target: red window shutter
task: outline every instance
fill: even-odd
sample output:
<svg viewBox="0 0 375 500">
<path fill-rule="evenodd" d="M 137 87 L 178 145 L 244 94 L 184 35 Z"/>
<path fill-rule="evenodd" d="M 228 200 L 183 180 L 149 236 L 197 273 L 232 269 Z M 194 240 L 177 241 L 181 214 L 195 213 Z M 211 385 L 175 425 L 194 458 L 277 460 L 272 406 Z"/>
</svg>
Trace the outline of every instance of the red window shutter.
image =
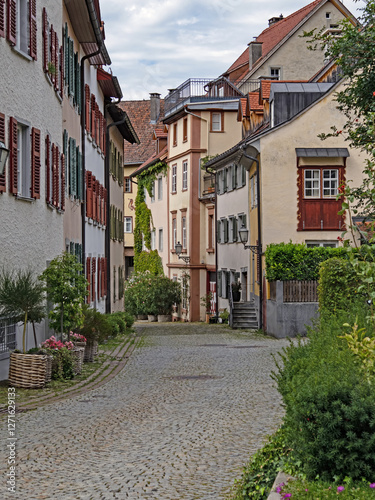
<svg viewBox="0 0 375 500">
<path fill-rule="evenodd" d="M 105 268 L 104 275 L 104 295 L 108 294 L 107 293 L 108 276 L 107 271 L 107 267 L 108 263 L 107 262 L 107 258 L 104 258 L 104 270 Z"/>
<path fill-rule="evenodd" d="M 61 154 L 60 160 L 61 170 L 61 192 L 60 197 L 61 195 L 61 201 L 60 205 L 62 211 L 65 211 L 65 155 Z"/>
<path fill-rule="evenodd" d="M 59 45 L 58 41 L 57 32 L 53 32 L 54 38 L 54 56 L 53 54 L 55 71 L 54 74 L 54 86 L 55 90 L 58 90 L 59 84 Z"/>
<path fill-rule="evenodd" d="M 100 181 L 97 181 L 96 192 L 96 206 L 97 204 L 96 213 L 96 219 L 99 224 L 100 221 L 100 190 L 101 186 L 99 182 Z"/>
<path fill-rule="evenodd" d="M 87 257 L 86 262 L 86 278 L 88 282 L 88 292 L 87 301 L 90 305 L 91 301 L 91 258 L 89 257 Z"/>
<path fill-rule="evenodd" d="M 104 220 L 104 224 L 106 227 L 107 223 L 107 189 L 104 188 Z"/>
<path fill-rule="evenodd" d="M 5 115 L 1 113 L 0 114 L 0 141 L 4 143 L 5 145 Z M 6 169 L 4 169 L 4 173 L 0 176 L 0 193 L 5 192 L 6 192 Z"/>
<path fill-rule="evenodd" d="M 0 37 L 5 37 L 5 0 L 0 0 Z"/>
<path fill-rule="evenodd" d="M 96 289 L 95 290 L 96 274 L 96 259 L 94 256 L 92 259 L 92 299 L 94 302 L 96 297 L 95 293 Z"/>
<path fill-rule="evenodd" d="M 36 0 L 29 0 L 29 10 L 30 32 L 30 36 L 29 55 L 35 60 L 37 60 L 37 29 L 36 10 L 37 12 L 36 5 Z"/>
<path fill-rule="evenodd" d="M 100 185 L 100 214 L 99 221 L 102 225 L 103 223 L 103 201 L 104 203 L 103 194 L 103 189 L 104 189 L 102 185 Z"/>
<path fill-rule="evenodd" d="M 46 73 L 48 71 L 49 53 L 49 49 L 48 44 L 49 46 L 48 25 L 48 20 L 47 13 L 45 7 L 43 8 L 42 21 L 43 25 L 42 29 L 43 45 L 43 68 Z"/>
<path fill-rule="evenodd" d="M 103 117 L 103 148 L 102 150 L 105 156 L 106 153 L 106 130 L 107 126 L 106 121 Z"/>
<path fill-rule="evenodd" d="M 101 258 L 98 258 L 97 265 L 97 293 L 98 301 L 101 297 L 101 262 Z"/>
<path fill-rule="evenodd" d="M 47 204 L 51 204 L 51 179 L 50 172 L 51 174 L 50 161 L 51 163 L 50 154 L 50 140 L 49 136 L 46 136 L 45 143 L 45 156 L 46 178 L 46 202 Z"/>
<path fill-rule="evenodd" d="M 90 129 L 90 90 L 89 85 L 85 84 L 85 125 L 86 131 L 89 131 Z"/>
<path fill-rule="evenodd" d="M 63 99 L 64 91 L 64 51 L 63 44 L 60 48 L 60 95 L 61 99 Z"/>
<path fill-rule="evenodd" d="M 18 167 L 17 136 L 17 120 L 11 116 L 9 124 L 9 148 L 10 152 L 9 157 L 9 187 L 10 193 L 16 195 L 18 191 L 18 180 L 17 173 Z"/>
<path fill-rule="evenodd" d="M 56 70 L 55 51 L 55 33 L 53 27 L 53 25 L 51 25 L 50 30 L 50 39 L 51 43 L 50 48 L 50 58 L 51 64 L 55 70 Z M 56 72 L 57 71 L 52 71 L 49 73 L 52 82 L 55 83 L 56 76 Z"/>
<path fill-rule="evenodd" d="M 100 138 L 100 134 L 101 126 L 100 128 L 101 116 L 101 112 L 100 112 L 98 104 L 96 104 L 96 142 L 99 146 L 101 141 Z"/>
<path fill-rule="evenodd" d="M 90 108 L 91 114 L 90 131 L 93 138 L 94 140 L 95 138 L 95 117 L 96 105 L 95 98 L 94 94 L 91 94 L 91 110 Z"/>
<path fill-rule="evenodd" d="M 54 207 L 58 208 L 59 204 L 59 152 L 58 147 L 53 144 L 52 147 L 52 186 L 52 203 Z"/>
<path fill-rule="evenodd" d="M 93 187 L 92 176 L 92 172 L 88 171 L 86 171 L 86 215 L 89 219 L 93 217 Z"/>
<path fill-rule="evenodd" d="M 31 160 L 31 198 L 40 199 L 40 186 L 41 164 L 41 134 L 39 129 L 32 128 L 32 132 L 31 137 L 32 137 Z"/>
<path fill-rule="evenodd" d="M 8 0 L 7 3 L 7 38 L 9 42 L 13 45 L 16 45 L 17 21 L 17 17 L 16 0 Z"/>
<path fill-rule="evenodd" d="M 95 176 L 92 176 L 92 216 L 93 220 L 96 220 L 96 180 Z"/>
</svg>

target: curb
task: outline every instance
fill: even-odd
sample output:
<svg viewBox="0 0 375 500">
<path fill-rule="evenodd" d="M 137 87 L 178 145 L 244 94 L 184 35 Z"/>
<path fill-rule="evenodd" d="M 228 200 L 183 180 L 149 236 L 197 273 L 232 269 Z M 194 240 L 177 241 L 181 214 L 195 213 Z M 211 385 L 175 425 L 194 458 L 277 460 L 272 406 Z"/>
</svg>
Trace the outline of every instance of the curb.
<svg viewBox="0 0 375 500">
<path fill-rule="evenodd" d="M 282 496 L 274 490 L 282 483 L 286 484 L 289 481 L 295 479 L 289 475 L 285 474 L 284 472 L 280 471 L 276 477 L 276 478 L 272 487 L 271 492 L 268 497 L 267 500 L 281 500 Z"/>
</svg>

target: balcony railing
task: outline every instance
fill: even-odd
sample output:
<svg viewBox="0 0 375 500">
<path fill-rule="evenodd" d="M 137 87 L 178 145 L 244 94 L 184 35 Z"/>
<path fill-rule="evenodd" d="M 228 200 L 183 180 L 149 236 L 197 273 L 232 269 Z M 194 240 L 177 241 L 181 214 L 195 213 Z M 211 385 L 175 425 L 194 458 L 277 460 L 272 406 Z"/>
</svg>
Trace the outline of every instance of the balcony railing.
<svg viewBox="0 0 375 500">
<path fill-rule="evenodd" d="M 176 89 L 170 90 L 168 95 L 164 98 L 165 116 L 169 115 L 181 108 L 185 104 L 192 102 L 225 100 L 230 99 L 237 99 L 245 96 L 234 84 L 224 77 L 220 77 L 216 79 L 204 79 L 192 78 L 187 80 Z"/>
</svg>

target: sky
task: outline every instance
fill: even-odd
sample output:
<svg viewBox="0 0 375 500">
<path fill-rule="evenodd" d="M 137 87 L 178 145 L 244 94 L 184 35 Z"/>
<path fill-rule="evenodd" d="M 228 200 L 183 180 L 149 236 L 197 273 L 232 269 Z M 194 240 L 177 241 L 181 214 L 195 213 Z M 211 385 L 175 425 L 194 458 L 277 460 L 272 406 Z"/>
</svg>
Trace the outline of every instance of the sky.
<svg viewBox="0 0 375 500">
<path fill-rule="evenodd" d="M 199 0 L 101 0 L 101 17 L 105 24 L 106 46 L 112 61 L 111 70 L 118 79 L 123 93 L 123 100 L 134 100 L 149 99 L 149 94 L 155 92 L 160 93 L 162 98 L 166 96 L 169 89 L 177 87 L 189 78 L 213 78 L 222 75 L 246 48 L 248 43 L 268 27 L 268 19 L 283 14 L 284 17 L 309 4 L 310 0 L 207 0 L 203 2 Z M 364 0 L 343 0 L 344 5 L 357 17 L 361 16 L 359 8 L 364 6 Z"/>
</svg>

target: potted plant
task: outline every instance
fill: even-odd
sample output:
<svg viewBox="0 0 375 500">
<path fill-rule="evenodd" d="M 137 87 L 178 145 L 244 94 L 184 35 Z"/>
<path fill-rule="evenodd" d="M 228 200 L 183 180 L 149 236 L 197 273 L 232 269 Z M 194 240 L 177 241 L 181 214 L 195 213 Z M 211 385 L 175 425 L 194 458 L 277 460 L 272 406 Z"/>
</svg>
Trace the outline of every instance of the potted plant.
<svg viewBox="0 0 375 500">
<path fill-rule="evenodd" d="M 174 304 L 180 304 L 181 300 L 181 287 L 179 282 L 171 280 L 167 276 L 154 276 L 152 280 L 152 286 L 153 302 L 158 315 L 158 322 L 172 321 L 172 312 Z"/>
<path fill-rule="evenodd" d="M 236 281 L 231 283 L 232 293 L 233 301 L 236 302 L 240 301 L 241 295 L 240 290 L 241 292 L 241 283 L 238 281 Z"/>
<path fill-rule="evenodd" d="M 209 322 L 211 315 L 210 311 L 211 309 L 211 303 L 213 296 L 212 292 L 209 291 L 207 294 L 201 297 L 201 305 L 205 307 L 206 313 L 206 323 L 210 323 Z"/>
</svg>

